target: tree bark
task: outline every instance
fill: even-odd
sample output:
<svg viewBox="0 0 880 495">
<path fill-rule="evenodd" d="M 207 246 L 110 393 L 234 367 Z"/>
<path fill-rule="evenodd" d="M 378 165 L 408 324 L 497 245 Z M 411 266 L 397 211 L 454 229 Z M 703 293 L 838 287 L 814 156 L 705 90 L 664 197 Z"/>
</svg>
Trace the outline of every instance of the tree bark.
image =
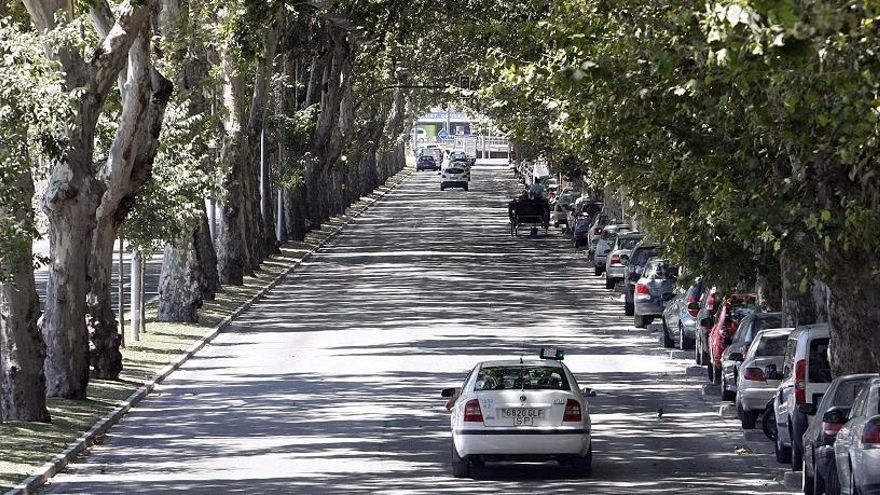
<svg viewBox="0 0 880 495">
<path fill-rule="evenodd" d="M 114 24 L 88 61 L 82 59 L 77 52 L 66 48 L 47 47 L 47 56 L 60 62 L 65 72 L 65 90 L 80 88 L 83 93 L 68 128 L 69 144 L 62 157 L 53 162 L 42 206 L 49 220 L 50 258 L 49 277 L 46 293 L 46 307 L 41 327 L 47 347 L 45 366 L 48 395 L 76 399 L 85 399 L 89 375 L 88 334 L 85 324 L 88 259 L 93 231 L 97 223 L 96 214 L 104 186 L 93 175 L 93 156 L 95 129 L 107 95 L 125 64 L 131 45 L 139 35 L 154 3 L 148 1 L 134 5 L 124 3 Z M 40 1 L 36 0 L 22 0 L 38 30 L 46 32 L 55 28 L 58 22 L 69 24 L 74 11 L 71 0 Z"/>
<path fill-rule="evenodd" d="M 870 268 L 878 266 L 879 259 L 867 253 L 840 250 L 835 252 L 834 266 L 836 271 L 828 282 L 828 312 L 831 334 L 830 358 L 833 374 L 837 376 L 855 373 L 876 373 L 880 367 L 880 283 Z"/>
<path fill-rule="evenodd" d="M 159 286 L 160 297 L 159 301 L 158 316 L 158 321 L 187 322 L 198 322 L 198 310 L 203 306 L 203 296 L 202 289 L 206 284 L 199 259 L 198 238 L 195 231 L 190 231 L 177 245 L 169 244 L 165 246 L 163 261 L 163 268 Z"/>
<path fill-rule="evenodd" d="M 35 286 L 32 258 L 32 242 L 28 234 L 26 238 L 18 239 L 9 246 L 15 252 L 6 252 L 0 258 L 3 262 L 0 271 L 6 278 L 0 278 L 0 421 L 30 421 L 47 422 L 51 419 L 46 406 L 46 386 L 43 364 L 45 356 L 45 346 L 37 325 L 39 314 L 39 301 Z M 25 165 L 17 175 L 14 197 L 0 197 L 0 229 L 5 230 L 10 226 L 5 223 L 31 223 L 34 214 L 31 205 L 34 187 L 29 164 Z"/>
<path fill-rule="evenodd" d="M 782 302 L 783 324 L 787 326 L 794 327 L 818 322 L 818 315 L 812 295 L 809 290 L 801 290 L 804 273 L 803 271 L 804 265 L 798 262 L 798 254 L 789 251 L 783 253 L 780 259 L 780 264 L 782 284 Z"/>
</svg>

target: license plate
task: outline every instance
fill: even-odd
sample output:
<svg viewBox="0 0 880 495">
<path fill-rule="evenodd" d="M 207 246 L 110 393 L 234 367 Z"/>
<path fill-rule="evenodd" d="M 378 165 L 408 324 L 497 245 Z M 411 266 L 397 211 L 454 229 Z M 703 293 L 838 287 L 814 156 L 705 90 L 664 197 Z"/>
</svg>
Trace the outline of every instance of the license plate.
<svg viewBox="0 0 880 495">
<path fill-rule="evenodd" d="M 544 417 L 545 409 L 535 408 L 503 408 L 499 410 L 499 417 L 510 419 L 514 426 L 532 426 L 540 419 Z"/>
</svg>

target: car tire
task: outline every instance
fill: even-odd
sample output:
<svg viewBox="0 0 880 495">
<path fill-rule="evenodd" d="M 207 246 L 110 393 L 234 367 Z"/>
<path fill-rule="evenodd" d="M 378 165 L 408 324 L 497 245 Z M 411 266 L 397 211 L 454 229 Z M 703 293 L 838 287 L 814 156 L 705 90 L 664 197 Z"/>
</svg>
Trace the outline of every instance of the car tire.
<svg viewBox="0 0 880 495">
<path fill-rule="evenodd" d="M 741 403 L 737 400 L 737 407 L 738 417 L 740 418 L 741 424 L 742 429 L 746 430 L 750 430 L 755 428 L 757 423 L 758 415 L 758 411 L 754 410 L 743 410 Z"/>
<path fill-rule="evenodd" d="M 714 372 L 715 368 L 713 364 L 709 363 L 705 365 L 707 370 L 707 379 L 709 383 L 714 384 Z"/>
<path fill-rule="evenodd" d="M 803 453 L 802 448 L 798 448 L 794 440 L 794 436 L 791 431 L 791 427 L 789 424 L 789 436 L 792 440 L 791 455 L 791 470 L 796 472 L 803 470 Z"/>
<path fill-rule="evenodd" d="M 736 393 L 726 390 L 728 384 L 726 379 L 722 376 L 721 391 L 721 401 L 731 402 L 735 401 L 736 397 Z M 716 368 L 716 374 L 720 370 Z M 720 372 L 723 376 L 723 371 Z"/>
<path fill-rule="evenodd" d="M 634 318 L 634 326 L 637 328 L 645 328 L 646 324 L 645 321 L 645 317 L 639 315 L 635 315 Z"/>
<path fill-rule="evenodd" d="M 665 322 L 665 318 L 662 318 L 662 337 L 663 347 L 668 349 L 675 347 L 675 343 L 673 339 L 669 336 L 668 327 Z"/>
<path fill-rule="evenodd" d="M 584 456 L 576 456 L 572 461 L 572 465 L 575 470 L 580 474 L 585 477 L 592 477 L 592 446 L 590 445 L 587 452 Z"/>
<path fill-rule="evenodd" d="M 714 364 L 713 363 L 714 373 L 714 379 L 713 384 L 721 386 L 722 382 L 723 372 L 722 368 L 714 366 Z M 711 358 L 709 361 L 711 362 Z"/>
<path fill-rule="evenodd" d="M 453 443 L 451 450 L 451 460 L 453 476 L 457 478 L 470 477 L 470 463 L 468 459 L 460 457 Z"/>
<path fill-rule="evenodd" d="M 695 341 L 694 353 L 695 363 L 699 366 L 703 365 L 703 360 L 702 343 L 699 341 Z"/>
<path fill-rule="evenodd" d="M 594 275 L 597 276 L 601 275 L 602 273 L 602 271 L 598 265 L 594 265 Z"/>
<path fill-rule="evenodd" d="M 774 409 L 771 401 L 765 408 L 762 414 L 762 430 L 768 439 L 775 442 L 778 436 Z"/>
<path fill-rule="evenodd" d="M 782 464 L 786 464 L 791 462 L 792 453 L 790 447 L 784 447 L 781 442 L 781 440 L 777 433 L 774 443 L 774 451 L 777 462 Z"/>
<path fill-rule="evenodd" d="M 813 495 L 815 488 L 815 476 L 809 476 L 806 469 L 803 469 L 802 474 L 802 490 L 805 495 Z"/>
<path fill-rule="evenodd" d="M 444 191 L 445 189 L 445 187 L 441 185 L 440 188 L 441 191 Z"/>
<path fill-rule="evenodd" d="M 605 288 L 611 290 L 609 289 L 614 289 L 615 283 L 613 279 L 609 279 L 606 273 L 605 282 Z"/>
<path fill-rule="evenodd" d="M 836 465 L 832 465 L 827 478 L 824 482 L 824 493 L 827 495 L 839 495 L 841 491 L 840 486 Z"/>
<path fill-rule="evenodd" d="M 467 185 L 463 187 L 464 191 L 466 191 L 466 193 L 469 189 L 469 188 Z"/>
<path fill-rule="evenodd" d="M 679 324 L 678 328 L 679 332 L 679 348 L 683 350 L 693 349 L 695 346 L 695 341 L 686 337 L 683 327 Z"/>
<path fill-rule="evenodd" d="M 634 314 L 634 303 L 626 303 L 625 301 L 624 306 L 624 310 L 625 316 L 633 316 Z"/>
</svg>

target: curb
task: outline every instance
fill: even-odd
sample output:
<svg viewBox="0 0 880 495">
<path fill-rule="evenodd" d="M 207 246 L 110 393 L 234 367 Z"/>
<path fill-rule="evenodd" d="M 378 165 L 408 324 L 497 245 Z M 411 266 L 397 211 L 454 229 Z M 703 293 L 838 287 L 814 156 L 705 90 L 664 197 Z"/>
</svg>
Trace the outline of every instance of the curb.
<svg viewBox="0 0 880 495">
<path fill-rule="evenodd" d="M 26 495 L 35 494 L 38 489 L 79 455 L 95 444 L 96 441 L 120 421 L 130 410 L 151 393 L 153 389 L 173 372 L 178 369 L 231 324 L 236 318 L 249 309 L 282 281 L 296 268 L 337 237 L 347 225 L 361 216 L 379 201 L 410 177 L 415 169 L 407 165 L 399 172 L 390 178 L 367 196 L 368 200 L 359 211 L 354 211 L 354 206 L 350 207 L 351 214 L 344 222 L 321 239 L 299 259 L 295 261 L 255 295 L 232 312 L 198 341 L 194 343 L 123 401 L 117 408 L 100 419 L 85 433 L 20 483 L 14 486 L 4 495 Z"/>
</svg>

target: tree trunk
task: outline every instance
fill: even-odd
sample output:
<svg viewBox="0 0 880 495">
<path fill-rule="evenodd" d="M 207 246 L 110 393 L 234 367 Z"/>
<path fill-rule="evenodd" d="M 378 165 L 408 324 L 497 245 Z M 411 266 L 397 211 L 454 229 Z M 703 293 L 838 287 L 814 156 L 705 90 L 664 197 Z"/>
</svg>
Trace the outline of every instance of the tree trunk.
<svg viewBox="0 0 880 495">
<path fill-rule="evenodd" d="M 165 246 L 162 270 L 159 286 L 159 297 L 158 320 L 169 322 L 198 322 L 198 310 L 203 306 L 203 294 L 202 289 L 207 285 L 199 256 L 197 229 L 188 233 L 175 245 L 169 244 Z"/>
<path fill-rule="evenodd" d="M 32 258 L 32 241 L 26 232 L 27 237 L 5 245 L 11 249 L 0 257 L 0 272 L 8 278 L 0 278 L 0 421 L 31 421 L 48 422 L 50 418 L 46 405 L 46 386 L 43 365 L 45 354 L 45 346 L 38 329 L 39 301 L 35 286 Z M 0 197 L 0 230 L 12 230 L 13 226 L 6 223 L 31 223 L 34 215 L 31 206 L 34 190 L 29 164 L 25 164 L 16 181 L 16 196 Z"/>
<path fill-rule="evenodd" d="M 199 221 L 199 225 L 194 233 L 196 240 L 197 259 L 201 265 L 196 269 L 202 273 L 200 279 L 205 284 L 201 287 L 202 297 L 205 300 L 214 300 L 218 291 L 220 290 L 220 281 L 217 267 L 218 261 L 217 255 L 211 235 L 207 214 L 203 205 Z"/>
<path fill-rule="evenodd" d="M 866 253 L 840 251 L 835 251 L 834 265 L 836 270 L 828 283 L 828 313 L 831 330 L 830 356 L 833 374 L 837 376 L 855 373 L 876 373 L 880 368 L 880 306 L 880 282 L 870 269 L 877 266 L 880 260 Z"/>
<path fill-rule="evenodd" d="M 782 286 L 782 302 L 783 324 L 792 327 L 816 323 L 818 319 L 814 298 L 809 290 L 802 290 L 803 270 L 804 266 L 797 262 L 797 255 L 791 252 L 784 252 L 780 259 Z"/>
</svg>

